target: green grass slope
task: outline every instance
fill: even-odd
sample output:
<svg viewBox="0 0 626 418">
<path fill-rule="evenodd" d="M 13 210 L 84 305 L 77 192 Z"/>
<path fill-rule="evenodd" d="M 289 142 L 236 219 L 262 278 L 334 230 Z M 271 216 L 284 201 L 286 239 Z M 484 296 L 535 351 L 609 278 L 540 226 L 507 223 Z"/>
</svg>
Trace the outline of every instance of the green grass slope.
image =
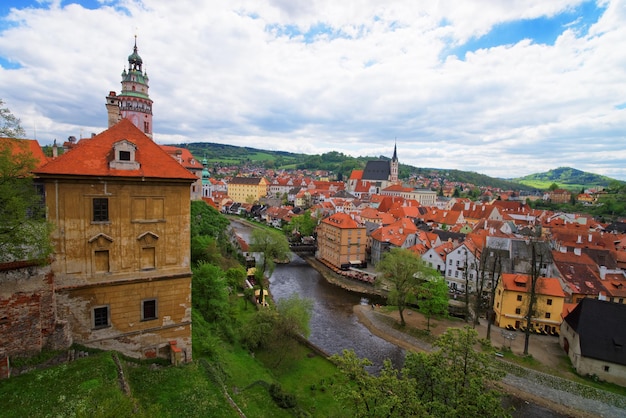
<svg viewBox="0 0 626 418">
<path fill-rule="evenodd" d="M 576 191 L 586 188 L 596 188 L 600 187 L 604 188 L 609 187 L 610 184 L 618 181 L 609 177 L 583 171 L 568 167 L 561 167 L 542 173 L 538 173 L 514 179 L 515 182 L 540 189 L 548 189 L 552 184 L 556 184 L 561 188 Z"/>
</svg>

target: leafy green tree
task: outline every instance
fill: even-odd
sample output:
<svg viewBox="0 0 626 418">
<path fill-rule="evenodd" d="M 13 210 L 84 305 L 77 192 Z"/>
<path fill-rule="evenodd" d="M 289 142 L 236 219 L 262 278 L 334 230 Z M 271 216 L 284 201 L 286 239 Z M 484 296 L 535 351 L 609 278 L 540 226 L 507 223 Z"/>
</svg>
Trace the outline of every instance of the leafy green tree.
<svg viewBox="0 0 626 418">
<path fill-rule="evenodd" d="M 307 210 L 301 215 L 293 216 L 290 222 L 283 229 L 288 233 L 293 234 L 297 233 L 301 236 L 311 236 L 314 232 L 317 225 L 317 220 L 312 215 L 311 210 Z"/>
<path fill-rule="evenodd" d="M 492 389 L 492 383 L 501 379 L 505 373 L 493 367 L 492 353 L 476 351 L 475 346 L 478 342 L 478 332 L 467 325 L 464 329 L 450 328 L 435 341 L 434 346 L 439 349 L 431 353 L 408 353 L 403 371 L 405 378 L 412 378 L 415 385 L 415 395 L 421 399 L 428 413 L 434 416 L 459 417 L 476 416 L 487 417 L 507 416 L 501 405 L 499 393 Z"/>
<path fill-rule="evenodd" d="M 299 344 L 298 337 L 308 337 L 310 333 L 310 322 L 313 306 L 313 300 L 306 298 L 301 298 L 296 294 L 277 301 L 276 306 L 258 310 L 249 322 L 245 324 L 241 331 L 242 343 L 250 349 L 266 349 L 272 351 L 276 360 L 275 367 L 287 358 L 289 353 L 294 352 L 295 345 Z"/>
<path fill-rule="evenodd" d="M 351 350 L 345 350 L 341 356 L 335 355 L 330 358 L 337 364 L 340 373 L 335 395 L 354 409 L 354 416 L 363 417 L 413 417 L 417 416 L 450 417 L 502 417 L 507 415 L 500 403 L 500 394 L 493 389 L 493 383 L 501 379 L 505 373 L 493 367 L 492 352 L 478 352 L 474 348 L 478 341 L 477 332 L 469 326 L 462 329 L 449 329 L 436 340 L 435 346 L 438 350 L 428 353 L 409 352 L 406 357 L 404 367 L 398 372 L 387 360 L 378 376 L 368 373 L 366 369 L 372 363 L 367 359 L 360 359 Z"/>
<path fill-rule="evenodd" d="M 288 242 L 284 236 L 278 232 L 263 228 L 254 228 L 250 237 L 250 243 L 249 248 L 250 252 L 255 252 L 264 254 L 261 261 L 256 264 L 256 276 L 260 289 L 259 302 L 264 304 L 264 280 L 272 275 L 277 261 L 283 261 L 288 259 L 288 255 L 290 251 Z"/>
<path fill-rule="evenodd" d="M 20 119 L 13 115 L 8 107 L 6 107 L 4 101 L 0 98 L 0 137 L 11 138 L 22 138 L 25 136 L 25 132 L 20 123 Z"/>
<path fill-rule="evenodd" d="M 560 186 L 556 183 L 552 183 L 549 187 L 550 192 L 551 191 L 554 191 L 558 189 L 559 187 Z"/>
<path fill-rule="evenodd" d="M 408 304 L 414 302 L 416 299 L 415 295 L 420 281 L 420 275 L 423 271 L 427 276 L 431 270 L 418 255 L 404 248 L 393 248 L 387 253 L 386 253 L 376 267 L 382 274 L 383 280 L 376 280 L 377 286 L 389 286 L 388 302 L 397 306 L 400 317 L 401 327 L 406 325 L 403 313 Z"/>
<path fill-rule="evenodd" d="M 191 237 L 191 259 L 194 264 L 205 262 L 216 265 L 219 265 L 221 257 L 220 251 L 218 247 L 216 239 L 214 237 L 206 235 L 197 235 Z"/>
<path fill-rule="evenodd" d="M 228 219 L 222 215 L 216 209 L 201 200 L 191 202 L 191 235 L 192 237 L 201 235 L 213 237 L 215 239 L 222 238 L 229 224 Z"/>
<path fill-rule="evenodd" d="M 422 280 L 418 287 L 417 292 L 419 299 L 419 311 L 423 313 L 427 319 L 427 330 L 430 331 L 430 321 L 432 317 L 445 316 L 448 311 L 448 287 L 444 278 L 440 276 L 436 270 L 432 269 L 432 271 L 427 273 L 430 277 Z"/>
<path fill-rule="evenodd" d="M 389 360 L 385 360 L 381 371 L 378 376 L 368 372 L 366 368 L 372 365 L 369 359 L 361 359 L 351 350 L 343 350 L 342 355 L 334 355 L 330 358 L 337 366 L 340 372 L 338 377 L 339 381 L 335 388 L 337 399 L 353 409 L 347 415 L 358 417 L 405 417 L 426 416 L 425 411 L 421 404 L 420 400 L 412 391 L 413 385 L 400 377 L 398 371 L 394 368 Z"/>
<path fill-rule="evenodd" d="M 204 318 L 208 323 L 214 325 L 215 329 L 221 331 L 225 337 L 232 338 L 233 334 L 232 329 L 233 316 L 232 309 L 229 299 L 229 294 L 228 285 L 224 271 L 217 266 L 203 262 L 193 269 L 192 288 L 192 305 Z"/>
<path fill-rule="evenodd" d="M 234 289 L 235 290 L 241 289 L 244 287 L 244 283 L 246 278 L 246 271 L 243 266 L 237 266 L 239 267 L 230 268 L 226 271 L 226 275 L 225 275 L 227 283 L 232 293 Z"/>
<path fill-rule="evenodd" d="M 45 260 L 53 250 L 49 236 L 53 226 L 45 220 L 45 207 L 42 196 L 38 192 L 31 172 L 36 168 L 36 161 L 25 142 L 19 139 L 5 138 L 0 141 L 0 261 L 29 260 Z M 23 134 L 23 130 L 19 124 L 19 120 L 12 115 L 5 107 L 0 99 L 0 122 L 1 136 L 10 137 L 15 137 Z"/>
</svg>

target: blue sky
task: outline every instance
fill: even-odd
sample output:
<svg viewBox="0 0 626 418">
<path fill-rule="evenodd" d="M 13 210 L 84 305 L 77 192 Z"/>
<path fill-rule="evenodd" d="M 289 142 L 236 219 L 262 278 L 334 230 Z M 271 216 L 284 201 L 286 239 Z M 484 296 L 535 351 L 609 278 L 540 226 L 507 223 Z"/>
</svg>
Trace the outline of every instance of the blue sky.
<svg viewBox="0 0 626 418">
<path fill-rule="evenodd" d="M 591 25 L 595 24 L 606 10 L 606 5 L 598 4 L 593 1 L 587 1 L 573 7 L 565 9 L 558 13 L 550 16 L 542 16 L 534 18 L 506 21 L 495 25 L 485 34 L 471 39 L 453 50 L 462 60 L 467 52 L 473 52 L 480 49 L 487 49 L 504 45 L 511 45 L 527 39 L 537 44 L 553 45 L 566 28 L 576 31 L 579 36 L 586 35 Z"/>
<path fill-rule="evenodd" d="M 626 53 L 618 46 L 626 44 L 626 0 L 492 0 L 419 2 L 363 0 L 358 3 L 349 2 L 270 0 L 195 1 L 191 0 L 7 1 L 0 3 L 0 96 L 22 123 L 28 134 L 44 143 L 106 130 L 104 98 L 110 90 L 120 91 L 120 76 L 137 35 L 139 52 L 150 78 L 150 95 L 154 102 L 154 137 L 158 143 L 213 142 L 312 154 L 337 151 L 356 156 L 390 156 L 397 143 L 400 162 L 417 166 L 468 170 L 506 179 L 566 166 L 626 180 Z"/>
</svg>

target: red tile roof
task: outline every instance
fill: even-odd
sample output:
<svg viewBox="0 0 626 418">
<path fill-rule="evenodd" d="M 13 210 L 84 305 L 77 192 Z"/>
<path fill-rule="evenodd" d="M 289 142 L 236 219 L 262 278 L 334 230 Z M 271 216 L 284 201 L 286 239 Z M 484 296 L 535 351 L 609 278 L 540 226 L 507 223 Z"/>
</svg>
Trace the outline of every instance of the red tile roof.
<svg viewBox="0 0 626 418">
<path fill-rule="evenodd" d="M 355 220 L 350 217 L 352 216 L 342 213 L 337 213 L 323 220 L 320 222 L 338 227 L 342 229 L 354 229 L 359 228 L 358 224 Z"/>
<path fill-rule="evenodd" d="M 37 169 L 35 173 L 42 176 L 54 175 L 69 176 L 101 176 L 171 179 L 196 180 L 197 177 L 168 155 L 165 151 L 142 132 L 128 119 L 122 119 L 118 124 L 91 138 L 81 140 L 76 147 Z M 113 144 L 123 140 L 130 142 L 136 146 L 135 160 L 139 163 L 139 169 L 113 169 L 109 167 L 109 163 L 113 158 Z"/>
<path fill-rule="evenodd" d="M 0 138 L 0 148 L 9 147 L 11 151 L 11 155 L 15 157 L 22 154 L 30 154 L 35 161 L 36 167 L 40 166 L 46 163 L 48 159 L 43 152 L 39 144 L 36 140 L 7 138 Z"/>
<path fill-rule="evenodd" d="M 530 289 L 531 281 L 529 276 L 524 274 L 504 273 L 501 276 L 502 283 L 505 290 L 514 291 L 524 293 L 528 292 Z M 562 297 L 566 297 L 557 278 L 549 277 L 539 277 L 536 286 L 536 293 L 540 295 Z"/>
</svg>

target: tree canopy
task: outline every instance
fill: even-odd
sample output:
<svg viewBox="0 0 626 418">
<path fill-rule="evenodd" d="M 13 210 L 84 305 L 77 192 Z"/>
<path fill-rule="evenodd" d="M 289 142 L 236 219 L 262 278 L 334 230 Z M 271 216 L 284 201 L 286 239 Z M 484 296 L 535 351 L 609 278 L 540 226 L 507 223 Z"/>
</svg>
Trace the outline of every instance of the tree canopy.
<svg viewBox="0 0 626 418">
<path fill-rule="evenodd" d="M 290 251 L 288 242 L 284 236 L 279 232 L 264 228 L 256 228 L 251 232 L 249 249 L 251 252 L 262 253 L 262 260 L 257 261 L 255 278 L 256 278 L 260 287 L 259 302 L 264 303 L 263 281 L 267 278 L 271 276 L 275 268 L 276 262 L 286 260 Z"/>
<path fill-rule="evenodd" d="M 378 376 L 368 373 L 365 368 L 372 363 L 367 359 L 360 359 L 350 350 L 345 350 L 341 356 L 337 355 L 332 356 L 340 371 L 336 395 L 339 399 L 350 403 L 354 408 L 358 417 L 405 417 L 424 416 L 467 417 L 471 416 L 492 417 L 508 416 L 501 405 L 499 393 L 492 389 L 494 382 L 500 380 L 504 373 L 492 366 L 491 351 L 477 352 L 474 347 L 478 341 L 476 331 L 469 327 L 461 329 L 450 328 L 435 341 L 437 350 L 429 353 L 408 352 L 402 370 L 395 369 L 389 361 L 385 362 L 382 370 Z"/>
<path fill-rule="evenodd" d="M 404 248 L 393 248 L 387 253 L 386 253 L 376 267 L 382 274 L 382 280 L 377 280 L 377 286 L 387 286 L 389 291 L 388 296 L 389 303 L 397 306 L 400 315 L 401 327 L 406 325 L 403 313 L 408 304 L 416 301 L 416 294 L 421 280 L 431 277 L 433 271 L 425 263 L 418 255 Z"/>
<path fill-rule="evenodd" d="M 52 251 L 50 239 L 51 225 L 45 220 L 45 207 L 43 199 L 43 193 L 39 194 L 31 172 L 36 168 L 36 161 L 24 140 L 5 138 L 0 141 L 0 262 L 20 260 L 44 260 Z M 19 124 L 19 119 L 15 118 L 4 106 L 0 98 L 0 122 L 1 136 L 14 138 L 24 133 Z"/>
<path fill-rule="evenodd" d="M 418 304 L 420 313 L 421 312 L 427 317 L 427 329 L 430 330 L 430 321 L 432 317 L 446 316 L 448 312 L 448 287 L 444 278 L 440 276 L 437 271 L 432 271 L 429 279 L 423 280 L 419 285 L 417 290 L 419 298 Z"/>
<path fill-rule="evenodd" d="M 5 106 L 4 100 L 0 98 L 0 137 L 13 138 L 21 138 L 25 136 L 25 132 L 20 123 L 20 119 L 19 119 L 12 114 L 9 108 Z"/>
</svg>

